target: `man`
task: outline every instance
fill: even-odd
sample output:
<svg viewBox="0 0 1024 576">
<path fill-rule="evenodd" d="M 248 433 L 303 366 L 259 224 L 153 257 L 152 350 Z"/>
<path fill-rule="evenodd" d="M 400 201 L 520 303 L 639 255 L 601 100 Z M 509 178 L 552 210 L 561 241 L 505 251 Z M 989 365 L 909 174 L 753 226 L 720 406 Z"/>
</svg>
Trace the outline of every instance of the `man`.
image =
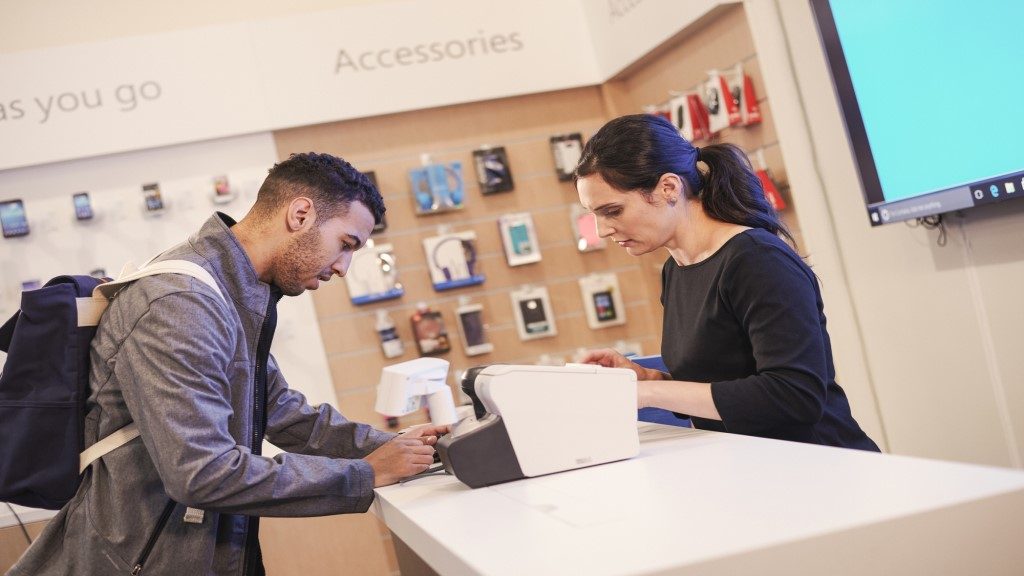
<svg viewBox="0 0 1024 576">
<path fill-rule="evenodd" d="M 135 421 L 142 436 L 104 456 L 87 470 L 76 496 L 58 513 L 10 573 L 16 575 L 209 574 L 245 576 L 264 573 L 257 538 L 259 516 L 310 516 L 367 511 L 375 488 L 424 470 L 431 462 L 437 435 L 447 428 L 423 426 L 397 436 L 349 421 L 329 406 L 310 407 L 301 393 L 290 390 L 269 351 L 276 322 L 276 303 L 282 295 L 295 296 L 347 271 L 353 252 L 362 246 L 385 210 L 381 196 L 368 179 L 343 160 L 327 154 L 296 154 L 271 169 L 250 212 L 238 223 L 219 213 L 184 243 L 163 254 L 159 259 L 184 259 L 200 265 L 213 275 L 225 299 L 204 283 L 186 275 L 166 274 L 140 279 L 119 293 L 103 316 L 91 346 L 91 394 L 85 428 L 88 445 Z M 263 436 L 286 452 L 272 459 L 259 455 Z"/>
</svg>

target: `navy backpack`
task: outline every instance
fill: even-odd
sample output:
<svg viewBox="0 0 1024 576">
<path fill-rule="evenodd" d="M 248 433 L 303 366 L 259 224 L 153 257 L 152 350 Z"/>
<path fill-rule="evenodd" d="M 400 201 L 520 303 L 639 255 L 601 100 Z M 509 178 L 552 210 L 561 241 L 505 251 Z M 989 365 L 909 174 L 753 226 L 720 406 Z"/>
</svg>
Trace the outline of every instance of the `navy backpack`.
<svg viewBox="0 0 1024 576">
<path fill-rule="evenodd" d="M 219 287 L 208 272 L 192 262 L 169 260 L 146 265 L 140 270 L 122 276 L 113 283 L 87 276 L 60 276 L 52 279 L 42 288 L 22 293 L 21 309 L 0 328 L 0 349 L 8 354 L 0 376 L 0 501 L 36 508 L 59 509 L 76 494 L 83 470 L 93 461 L 139 435 L 133 423 L 102 440 L 84 452 L 83 428 L 89 394 L 90 344 L 109 299 L 126 284 L 145 276 L 167 273 L 181 273 L 195 277 L 220 292 Z"/>
</svg>

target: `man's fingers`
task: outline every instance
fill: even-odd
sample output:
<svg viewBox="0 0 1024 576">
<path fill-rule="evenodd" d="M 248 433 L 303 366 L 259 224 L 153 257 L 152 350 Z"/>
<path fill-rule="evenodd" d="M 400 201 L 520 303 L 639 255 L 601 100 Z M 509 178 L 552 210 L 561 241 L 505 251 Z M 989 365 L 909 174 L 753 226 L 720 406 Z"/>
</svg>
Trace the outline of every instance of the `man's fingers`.
<svg viewBox="0 0 1024 576">
<path fill-rule="evenodd" d="M 432 455 L 436 450 L 431 446 L 423 444 L 408 446 L 408 451 L 414 454 L 423 454 Z"/>
<path fill-rule="evenodd" d="M 421 425 L 411 427 L 404 432 L 398 437 L 403 438 L 418 438 L 422 436 L 425 431 L 425 427 Z"/>
<path fill-rule="evenodd" d="M 423 446 L 424 442 L 423 438 L 419 437 L 408 438 L 403 436 L 399 436 L 394 440 L 397 445 L 406 446 Z"/>
<path fill-rule="evenodd" d="M 428 466 L 434 462 L 432 455 L 416 455 L 412 457 L 412 462 L 416 464 L 420 464 Z"/>
</svg>

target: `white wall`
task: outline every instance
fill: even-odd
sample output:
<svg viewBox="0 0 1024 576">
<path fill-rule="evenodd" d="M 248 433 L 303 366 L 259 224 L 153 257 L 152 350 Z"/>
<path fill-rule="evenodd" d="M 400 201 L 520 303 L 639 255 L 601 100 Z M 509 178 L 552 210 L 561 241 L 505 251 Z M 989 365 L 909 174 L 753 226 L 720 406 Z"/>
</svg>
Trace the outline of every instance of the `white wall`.
<svg viewBox="0 0 1024 576">
<path fill-rule="evenodd" d="M 1011 204 L 972 210 L 963 217 L 948 216 L 948 246 L 936 247 L 937 233 L 897 224 L 871 229 L 865 215 L 859 181 L 808 2 L 765 0 L 747 0 L 747 9 L 771 99 L 777 106 L 783 93 L 790 108 L 785 118 L 776 105 L 778 131 L 801 224 L 818 266 L 845 276 L 845 286 L 824 285 L 830 316 L 842 374 L 862 373 L 875 396 L 889 449 L 896 453 L 1020 467 L 1024 458 L 1024 353 L 1024 207 Z M 956 148 L 971 144 L 964 133 L 950 130 L 950 161 L 956 161 Z"/>
<path fill-rule="evenodd" d="M 0 91 L 0 169 L 362 117 L 597 84 L 600 80 L 580 0 L 523 0 L 513 3 L 490 3 L 473 0 L 404 0 L 170 31 L 0 54 L 0 76 L 8 80 Z"/>
<path fill-rule="evenodd" d="M 592 52 L 602 81 L 609 79 L 720 5 L 735 3 L 737 0 L 689 0 L 682 2 L 675 0 L 581 0 L 592 43 Z"/>
</svg>

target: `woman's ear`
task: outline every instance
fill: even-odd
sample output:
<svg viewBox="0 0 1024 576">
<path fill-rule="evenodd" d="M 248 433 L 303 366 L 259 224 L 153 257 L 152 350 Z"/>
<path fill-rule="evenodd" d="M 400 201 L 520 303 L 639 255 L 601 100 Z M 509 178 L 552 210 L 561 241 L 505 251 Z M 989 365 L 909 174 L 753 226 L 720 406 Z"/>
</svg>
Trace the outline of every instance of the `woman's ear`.
<svg viewBox="0 0 1024 576">
<path fill-rule="evenodd" d="M 674 206 L 679 200 L 684 199 L 684 187 L 682 181 L 677 174 L 667 173 L 662 175 L 656 187 L 656 192 L 667 205 Z"/>
</svg>

